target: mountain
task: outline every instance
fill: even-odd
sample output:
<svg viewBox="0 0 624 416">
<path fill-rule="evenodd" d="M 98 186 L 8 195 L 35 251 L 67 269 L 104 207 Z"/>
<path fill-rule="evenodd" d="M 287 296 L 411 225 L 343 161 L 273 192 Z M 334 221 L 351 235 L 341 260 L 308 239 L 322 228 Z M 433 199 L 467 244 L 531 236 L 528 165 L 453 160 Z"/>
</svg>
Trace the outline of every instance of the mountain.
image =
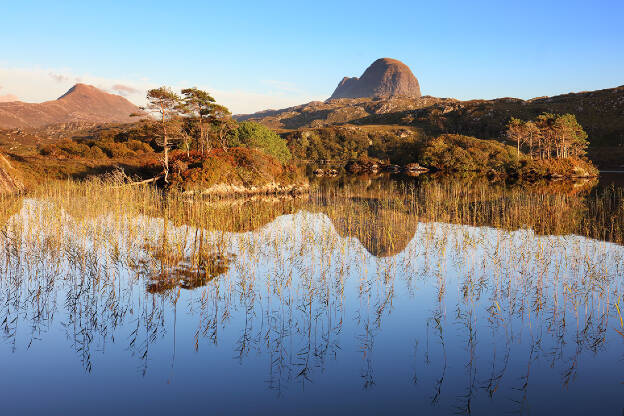
<svg viewBox="0 0 624 416">
<path fill-rule="evenodd" d="M 397 60 L 389 58 L 381 58 L 372 63 L 365 71 L 360 78 L 354 77 L 350 78 L 344 77 L 335 90 L 330 99 L 343 98 L 348 98 L 379 97 L 383 98 L 398 97 L 404 97 L 417 98 L 421 96 L 419 83 L 417 79 L 413 74 L 408 66 Z"/>
<path fill-rule="evenodd" d="M 67 92 L 56 100 L 39 103 L 26 103 L 18 101 L 8 102 L 0 102 L 0 128 L 38 128 L 57 123 L 80 122 L 95 122 L 99 123 L 116 122 L 130 122 L 134 120 L 128 116 L 134 112 L 140 112 L 139 108 L 121 96 L 107 93 L 93 86 L 79 83 L 70 88 Z"/>
</svg>

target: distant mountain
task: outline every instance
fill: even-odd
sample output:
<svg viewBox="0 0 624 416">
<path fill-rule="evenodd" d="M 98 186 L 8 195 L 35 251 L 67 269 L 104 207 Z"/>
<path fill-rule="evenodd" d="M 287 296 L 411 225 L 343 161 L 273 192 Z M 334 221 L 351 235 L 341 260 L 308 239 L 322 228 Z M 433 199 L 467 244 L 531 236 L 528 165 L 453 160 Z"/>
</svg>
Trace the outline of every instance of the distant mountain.
<svg viewBox="0 0 624 416">
<path fill-rule="evenodd" d="M 378 97 L 382 98 L 401 97 L 417 98 L 421 96 L 420 86 L 417 79 L 413 74 L 408 66 L 397 60 L 389 58 L 381 58 L 372 63 L 365 71 L 360 78 L 354 77 L 350 78 L 346 77 L 341 80 L 330 99 L 341 98 L 369 98 Z"/>
<path fill-rule="evenodd" d="M 73 122 L 95 122 L 99 123 L 116 122 L 130 122 L 134 120 L 128 116 L 132 113 L 140 111 L 138 107 L 119 95 L 107 93 L 93 86 L 78 83 L 56 100 L 40 103 L 26 103 L 18 101 L 8 102 L 0 102 L 0 128 L 38 128 L 53 124 Z"/>
</svg>

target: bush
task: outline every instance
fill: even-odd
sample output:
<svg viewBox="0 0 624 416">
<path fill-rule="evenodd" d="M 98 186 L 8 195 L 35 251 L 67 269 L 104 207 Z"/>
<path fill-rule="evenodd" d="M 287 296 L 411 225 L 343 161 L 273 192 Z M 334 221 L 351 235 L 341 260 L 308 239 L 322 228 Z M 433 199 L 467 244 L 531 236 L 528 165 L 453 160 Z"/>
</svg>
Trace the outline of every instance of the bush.
<svg viewBox="0 0 624 416">
<path fill-rule="evenodd" d="M 185 189 L 204 189 L 214 185 L 221 184 L 240 186 L 260 186 L 272 183 L 291 183 L 298 178 L 296 173 L 289 168 L 284 166 L 279 160 L 259 150 L 242 147 L 230 148 L 227 153 L 220 149 L 214 149 L 199 160 L 192 152 L 189 158 L 182 152 L 175 152 L 170 160 L 173 166 L 171 178 L 171 182 Z"/>
<path fill-rule="evenodd" d="M 275 132 L 263 125 L 255 122 L 246 122 L 240 123 L 237 129 L 230 135 L 228 145 L 231 147 L 238 147 L 242 146 L 259 149 L 277 159 L 282 163 L 288 162 L 291 158 L 291 154 L 284 140 Z"/>
<path fill-rule="evenodd" d="M 100 148 L 108 157 L 113 158 L 118 158 L 130 156 L 134 155 L 135 153 L 127 147 L 124 143 L 106 142 L 100 142 L 95 145 Z"/>
<path fill-rule="evenodd" d="M 102 150 L 102 149 L 96 146 L 92 146 L 86 156 L 89 158 L 94 159 L 103 159 L 107 158 L 106 152 L 105 154 Z"/>
<path fill-rule="evenodd" d="M 419 159 L 419 163 L 430 168 L 443 171 L 465 171 L 482 172 L 491 170 L 501 173 L 515 172 L 519 169 L 520 165 L 516 149 L 493 140 L 482 140 L 467 136 L 448 134 L 444 134 L 430 140 L 425 144 Z M 525 156 L 521 154 L 521 158 L 525 160 Z"/>
<path fill-rule="evenodd" d="M 61 150 L 72 156 L 79 156 L 84 157 L 88 153 L 90 149 L 87 145 L 76 142 L 72 140 L 63 140 L 55 145 Z"/>
<path fill-rule="evenodd" d="M 53 144 L 47 144 L 45 145 L 39 145 L 38 149 L 40 154 L 44 156 L 56 155 L 60 152 L 59 148 Z"/>
<path fill-rule="evenodd" d="M 144 142 L 138 140 L 130 139 L 125 144 L 127 148 L 137 153 L 151 153 L 154 151 L 150 145 Z"/>
<path fill-rule="evenodd" d="M 366 128 L 351 126 L 333 126 L 309 130 L 298 131 L 285 134 L 290 149 L 293 155 L 298 158 L 313 162 L 322 160 L 345 161 L 367 156 L 382 160 L 387 160 L 393 163 L 402 165 L 416 161 L 418 156 L 422 140 L 422 132 L 412 129 L 398 128 L 388 128 L 381 126 L 377 128 Z"/>
</svg>

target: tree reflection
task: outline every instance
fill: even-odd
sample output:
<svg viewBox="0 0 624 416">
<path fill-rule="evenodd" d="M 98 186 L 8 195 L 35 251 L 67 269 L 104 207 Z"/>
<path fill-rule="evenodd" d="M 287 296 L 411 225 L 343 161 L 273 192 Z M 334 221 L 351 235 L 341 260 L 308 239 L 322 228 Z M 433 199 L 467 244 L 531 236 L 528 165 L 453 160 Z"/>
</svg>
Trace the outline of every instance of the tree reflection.
<svg viewBox="0 0 624 416">
<path fill-rule="evenodd" d="M 372 181 L 341 191 L 321 191 L 303 200 L 285 199 L 251 202 L 190 200 L 178 195 L 120 194 L 103 203 L 84 191 L 73 203 L 62 193 L 5 206 L 0 238 L 0 325 L 3 337 L 13 352 L 47 340 L 59 326 L 86 372 L 96 372 L 106 350 L 119 344 L 138 361 L 139 372 L 146 375 L 152 359 L 162 356 L 163 344 L 173 336 L 173 355 L 180 342 L 197 352 L 196 360 L 210 360 L 210 351 L 226 347 L 241 365 L 261 359 L 266 365 L 266 386 L 280 396 L 292 385 L 305 389 L 338 362 L 355 367 L 356 384 L 366 390 L 389 382 L 382 369 L 390 362 L 411 359 L 382 355 L 385 336 L 397 344 L 416 342 L 424 351 L 424 363 L 417 362 L 410 381 L 432 405 L 452 407 L 458 413 L 471 414 L 486 400 L 505 400 L 511 393 L 521 414 L 528 409 L 532 365 L 540 359 L 556 372 L 564 389 L 577 381 L 586 351 L 597 356 L 621 345 L 624 328 L 619 308 L 623 290 L 619 281 L 624 264 L 623 247 L 605 241 L 621 242 L 622 193 L 612 190 L 515 189 L 498 184 L 454 184 L 424 181 L 416 187 L 385 188 Z M 192 337 L 176 334 L 178 319 L 192 329 Z M 567 234 L 606 237 L 601 242 Z M 407 337 L 398 328 L 414 328 Z M 114 198 L 125 208 L 116 210 Z"/>
</svg>

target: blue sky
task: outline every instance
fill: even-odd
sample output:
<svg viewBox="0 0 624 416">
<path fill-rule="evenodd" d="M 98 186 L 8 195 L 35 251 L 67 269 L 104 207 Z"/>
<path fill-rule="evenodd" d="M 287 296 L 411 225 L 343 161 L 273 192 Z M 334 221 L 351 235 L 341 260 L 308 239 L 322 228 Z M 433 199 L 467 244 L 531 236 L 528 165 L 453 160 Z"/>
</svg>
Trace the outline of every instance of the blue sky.
<svg viewBox="0 0 624 416">
<path fill-rule="evenodd" d="M 102 3 L 65 1 L 26 1 L 3 2 L 0 18 L 0 94 L 28 101 L 52 100 L 78 80 L 122 93 L 139 103 L 148 87 L 166 84 L 174 87 L 197 86 L 213 92 L 216 98 L 238 113 L 285 106 L 329 97 L 342 76 L 358 76 L 378 57 L 396 58 L 407 64 L 419 79 L 423 94 L 464 99 L 512 96 L 523 98 L 613 87 L 624 84 L 624 1 L 416 1 L 212 2 L 107 1 Z"/>
</svg>

